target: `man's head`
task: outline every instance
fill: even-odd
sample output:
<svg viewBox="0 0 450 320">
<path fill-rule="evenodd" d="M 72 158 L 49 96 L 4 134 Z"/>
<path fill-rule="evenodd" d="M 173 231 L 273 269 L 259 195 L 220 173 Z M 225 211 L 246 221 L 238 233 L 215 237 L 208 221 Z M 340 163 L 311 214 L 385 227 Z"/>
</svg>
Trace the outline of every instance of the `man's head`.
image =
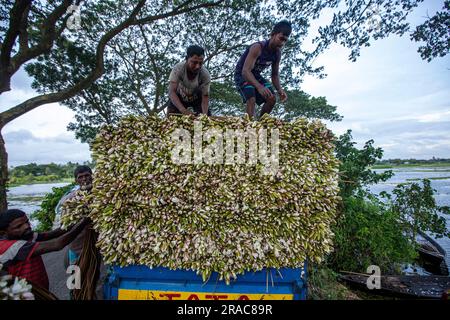
<svg viewBox="0 0 450 320">
<path fill-rule="evenodd" d="M 204 49 L 201 47 L 196 45 L 192 45 L 187 48 L 186 62 L 187 70 L 192 73 L 194 74 L 198 74 L 199 73 L 204 61 Z"/>
<path fill-rule="evenodd" d="M 6 234 L 7 238 L 14 240 L 19 239 L 28 240 L 32 238 L 33 232 L 27 216 L 22 210 L 16 209 L 10 209 L 0 213 L 0 233 Z"/>
<path fill-rule="evenodd" d="M 76 168 L 74 172 L 74 175 L 76 183 L 80 186 L 80 189 L 85 190 L 90 190 L 92 187 L 92 172 L 91 168 L 85 165 L 81 165 Z"/>
<path fill-rule="evenodd" d="M 292 27 L 290 22 L 286 20 L 282 20 L 275 25 L 271 33 L 271 40 L 273 43 L 275 47 L 279 48 L 283 47 L 289 38 L 290 35 L 292 31 Z"/>
</svg>

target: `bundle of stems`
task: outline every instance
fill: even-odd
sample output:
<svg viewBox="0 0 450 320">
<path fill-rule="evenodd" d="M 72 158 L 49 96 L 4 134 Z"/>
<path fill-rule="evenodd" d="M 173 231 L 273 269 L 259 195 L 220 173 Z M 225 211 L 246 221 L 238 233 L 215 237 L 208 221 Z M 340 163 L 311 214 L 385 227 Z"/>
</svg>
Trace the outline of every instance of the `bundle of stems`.
<svg viewBox="0 0 450 320">
<path fill-rule="evenodd" d="M 78 265 L 80 269 L 81 279 L 81 285 L 80 289 L 74 289 L 72 296 L 74 300 L 96 300 L 96 292 L 97 282 L 99 278 L 100 271 L 101 257 L 96 245 L 98 234 L 90 225 L 87 230 L 85 238 L 83 243 L 83 247 L 78 261 Z"/>
</svg>

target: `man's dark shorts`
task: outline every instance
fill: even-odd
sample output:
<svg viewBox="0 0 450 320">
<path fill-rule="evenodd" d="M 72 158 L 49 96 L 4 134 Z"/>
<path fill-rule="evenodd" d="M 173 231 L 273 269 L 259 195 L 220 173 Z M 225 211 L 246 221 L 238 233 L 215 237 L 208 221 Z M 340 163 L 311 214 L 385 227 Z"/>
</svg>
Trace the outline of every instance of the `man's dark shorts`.
<svg viewBox="0 0 450 320">
<path fill-rule="evenodd" d="M 179 95 L 177 95 L 179 98 L 181 102 L 186 109 L 191 109 L 191 111 L 196 112 L 194 113 L 201 114 L 202 113 L 201 102 L 201 98 L 195 100 L 191 102 L 187 102 L 183 101 Z M 174 114 L 181 114 L 181 111 L 174 105 L 170 99 L 169 100 L 167 111 L 167 114 L 173 113 Z M 211 117 L 211 112 L 209 108 L 208 107 L 208 111 L 207 115 Z"/>
<path fill-rule="evenodd" d="M 255 87 L 248 82 L 239 77 L 240 78 L 235 78 L 235 84 L 237 87 L 240 94 L 243 99 L 243 101 L 245 104 L 249 98 L 255 97 L 256 103 L 257 105 L 261 105 L 261 104 L 266 102 L 266 98 L 265 98 L 257 91 Z M 256 80 L 267 88 L 275 95 L 275 93 L 272 86 L 270 82 L 260 76 L 255 76 Z"/>
</svg>

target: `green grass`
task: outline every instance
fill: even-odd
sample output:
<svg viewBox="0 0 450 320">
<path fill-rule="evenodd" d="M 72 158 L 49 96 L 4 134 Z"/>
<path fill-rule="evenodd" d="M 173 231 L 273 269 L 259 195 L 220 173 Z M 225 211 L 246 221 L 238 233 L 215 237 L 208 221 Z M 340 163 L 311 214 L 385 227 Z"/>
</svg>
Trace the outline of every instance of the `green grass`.
<svg viewBox="0 0 450 320">
<path fill-rule="evenodd" d="M 308 283 L 308 300 L 359 300 L 362 298 L 358 295 L 355 292 L 344 285 L 337 280 L 337 273 L 326 267 L 320 267 L 318 268 L 312 267 L 309 268 Z"/>
<path fill-rule="evenodd" d="M 355 287 L 345 284 L 345 282 L 338 280 L 338 273 L 328 267 L 322 266 L 317 268 L 312 267 L 309 268 L 308 283 L 308 300 L 397 300 L 398 298 L 391 297 L 386 295 L 376 294 L 376 291 L 364 291 Z"/>
</svg>

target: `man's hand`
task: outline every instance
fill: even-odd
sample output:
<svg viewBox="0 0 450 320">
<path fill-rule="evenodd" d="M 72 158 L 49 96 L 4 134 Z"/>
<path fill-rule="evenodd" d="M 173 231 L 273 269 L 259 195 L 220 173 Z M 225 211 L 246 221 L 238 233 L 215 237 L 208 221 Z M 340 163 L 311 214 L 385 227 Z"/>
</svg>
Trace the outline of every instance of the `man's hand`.
<svg viewBox="0 0 450 320">
<path fill-rule="evenodd" d="M 283 89 L 280 89 L 278 92 L 278 93 L 280 97 L 280 100 L 283 104 L 287 99 L 287 95 Z"/>
<path fill-rule="evenodd" d="M 264 98 L 268 98 L 273 96 L 272 92 L 266 87 L 262 85 L 260 86 L 259 86 L 257 90 L 258 90 L 258 91 Z"/>
<path fill-rule="evenodd" d="M 186 107 L 184 111 L 183 109 L 183 114 L 186 115 L 192 116 L 196 116 L 196 114 L 188 109 Z"/>
</svg>

